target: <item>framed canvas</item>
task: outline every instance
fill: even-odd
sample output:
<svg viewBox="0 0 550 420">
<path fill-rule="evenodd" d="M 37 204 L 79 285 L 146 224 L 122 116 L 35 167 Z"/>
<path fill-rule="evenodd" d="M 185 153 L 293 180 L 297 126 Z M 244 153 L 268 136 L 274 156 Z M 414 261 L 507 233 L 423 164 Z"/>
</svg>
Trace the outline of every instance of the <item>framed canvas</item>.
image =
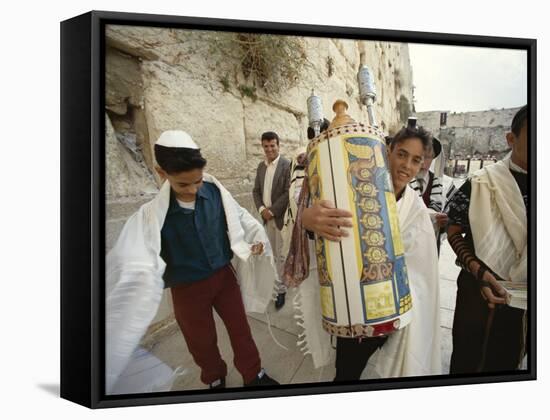
<svg viewBox="0 0 550 420">
<path fill-rule="evenodd" d="M 536 40 L 93 11 L 61 23 L 61 294 L 61 397 L 94 408 L 468 384 L 536 379 L 536 124 Z M 160 155 L 165 152 L 180 159 L 174 168 Z M 436 205 L 424 189 L 435 188 L 440 201 Z M 456 105 L 465 91 L 472 101 Z M 491 84 L 497 77 L 507 77 L 510 83 Z M 511 357 L 501 356 L 512 342 Z M 319 227 L 324 216 L 329 230 Z M 487 183 L 493 192 L 482 195 Z M 416 144 L 416 153 L 404 145 Z"/>
</svg>

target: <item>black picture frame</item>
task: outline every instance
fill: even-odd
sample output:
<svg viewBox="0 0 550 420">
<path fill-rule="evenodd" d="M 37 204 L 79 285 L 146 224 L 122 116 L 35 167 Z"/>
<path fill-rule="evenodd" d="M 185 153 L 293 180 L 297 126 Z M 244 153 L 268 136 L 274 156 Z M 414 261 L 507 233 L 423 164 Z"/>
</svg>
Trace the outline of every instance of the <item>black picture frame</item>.
<svg viewBox="0 0 550 420">
<path fill-rule="evenodd" d="M 187 17 L 93 11 L 61 22 L 61 397 L 91 408 L 96 408 L 299 395 L 498 382 L 535 380 L 537 371 L 536 338 L 536 178 L 536 39 L 526 39 L 324 26 Z M 530 181 L 528 219 L 530 255 L 529 260 L 529 301 L 528 370 L 495 374 L 454 375 L 376 380 L 361 383 L 284 385 L 269 389 L 231 389 L 215 392 L 205 390 L 107 396 L 104 387 L 104 340 L 105 204 L 105 119 L 105 44 L 104 33 L 106 24 L 114 24 L 277 34 L 423 43 L 526 50 L 528 65 L 529 142 Z"/>
</svg>

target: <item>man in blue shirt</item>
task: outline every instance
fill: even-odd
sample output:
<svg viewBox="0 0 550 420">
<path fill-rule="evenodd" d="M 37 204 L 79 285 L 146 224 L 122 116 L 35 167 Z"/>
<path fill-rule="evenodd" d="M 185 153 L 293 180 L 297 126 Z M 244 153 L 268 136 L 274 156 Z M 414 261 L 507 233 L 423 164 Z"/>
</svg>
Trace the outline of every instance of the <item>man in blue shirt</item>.
<svg viewBox="0 0 550 420">
<path fill-rule="evenodd" d="M 201 381 L 213 388 L 225 388 L 226 365 L 222 358 L 217 345 L 216 329 L 212 309 L 216 311 L 225 324 L 233 348 L 235 366 L 242 376 L 245 386 L 274 385 L 279 384 L 267 375 L 261 367 L 261 360 L 247 321 L 240 289 L 231 262 L 233 256 L 227 231 L 227 225 L 224 207 L 219 189 L 215 184 L 203 180 L 203 172 L 206 162 L 197 146 L 186 132 L 179 131 L 168 131 L 163 133 L 155 145 L 155 155 L 158 165 L 157 170 L 160 176 L 169 182 L 171 188 L 169 208 L 161 231 L 161 256 L 167 265 L 163 277 L 166 287 L 171 289 L 175 316 L 193 359 L 201 369 Z M 256 254 L 262 254 L 263 244 L 258 244 L 251 251 Z"/>
</svg>

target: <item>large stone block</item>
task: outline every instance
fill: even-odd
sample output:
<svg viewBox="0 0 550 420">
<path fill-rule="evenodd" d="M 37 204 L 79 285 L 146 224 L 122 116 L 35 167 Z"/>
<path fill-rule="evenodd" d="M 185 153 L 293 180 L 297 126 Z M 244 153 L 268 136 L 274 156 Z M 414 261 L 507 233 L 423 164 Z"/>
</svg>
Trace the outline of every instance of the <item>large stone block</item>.
<svg viewBox="0 0 550 420">
<path fill-rule="evenodd" d="M 208 161 L 208 171 L 214 173 L 220 178 L 234 177 L 241 174 L 240 169 L 246 158 L 243 124 L 244 114 L 242 102 L 230 93 L 209 90 L 192 75 L 158 61 L 144 64 L 146 85 L 145 92 L 145 111 L 151 144 L 166 130 L 177 129 L 187 131 L 201 148 L 203 154 Z"/>
<path fill-rule="evenodd" d="M 136 27 L 121 25 L 107 25 L 105 33 L 107 44 L 124 52 L 130 55 L 144 59 L 153 60 L 158 58 L 158 49 L 161 45 L 169 43 L 168 32 L 166 29 L 136 26 Z"/>
<path fill-rule="evenodd" d="M 360 42 L 356 40 L 342 39 L 334 39 L 334 44 L 341 55 L 346 61 L 348 66 L 354 68 L 358 68 L 359 64 L 359 53 L 358 42 Z"/>
<path fill-rule="evenodd" d="M 298 121 L 295 115 L 287 110 L 275 107 L 263 101 L 255 101 L 246 104 L 244 110 L 244 119 L 245 137 L 247 140 L 247 154 L 250 158 L 254 158 L 259 161 L 263 158 L 264 154 L 261 145 L 261 134 L 266 131 L 274 131 L 279 135 L 281 151 L 284 155 L 285 150 L 295 148 L 305 144 L 299 133 L 302 127 Z"/>
<path fill-rule="evenodd" d="M 142 85 L 140 63 L 137 59 L 112 48 L 108 48 L 106 54 L 105 67 L 106 65 L 106 106 L 108 110 L 120 115 L 124 115 L 127 113 L 129 104 L 136 107 L 141 105 L 143 87 Z"/>
</svg>

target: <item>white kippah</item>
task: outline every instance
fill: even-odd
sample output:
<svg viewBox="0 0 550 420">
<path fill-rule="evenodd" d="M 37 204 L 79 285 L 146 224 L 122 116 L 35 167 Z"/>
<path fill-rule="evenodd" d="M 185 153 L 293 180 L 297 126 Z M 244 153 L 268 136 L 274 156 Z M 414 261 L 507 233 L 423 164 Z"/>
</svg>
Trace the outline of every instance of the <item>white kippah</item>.
<svg viewBox="0 0 550 420">
<path fill-rule="evenodd" d="M 194 142 L 189 134 L 183 131 L 179 130 L 167 130 L 169 131 L 164 131 L 156 142 L 156 145 L 167 147 L 195 149 L 200 149 L 195 142 Z"/>
</svg>

